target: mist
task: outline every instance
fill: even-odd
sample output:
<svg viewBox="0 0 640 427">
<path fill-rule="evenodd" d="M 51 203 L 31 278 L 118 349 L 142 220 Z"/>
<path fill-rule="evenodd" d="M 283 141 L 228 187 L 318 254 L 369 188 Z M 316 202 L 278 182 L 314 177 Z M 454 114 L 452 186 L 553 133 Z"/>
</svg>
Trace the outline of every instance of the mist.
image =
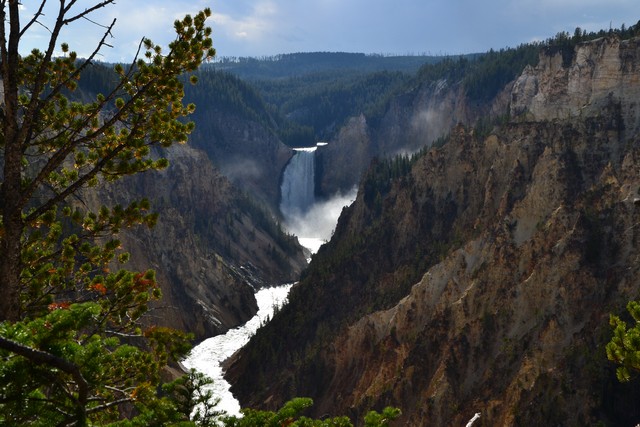
<svg viewBox="0 0 640 427">
<path fill-rule="evenodd" d="M 314 202 L 309 209 L 304 212 L 294 211 L 297 213 L 288 212 L 284 212 L 285 218 L 284 227 L 288 232 L 297 236 L 301 244 L 313 253 L 317 252 L 320 246 L 330 240 L 340 215 L 344 207 L 349 205 L 355 200 L 357 193 L 355 186 L 352 190 L 345 194 L 338 194 L 327 200 Z"/>
</svg>

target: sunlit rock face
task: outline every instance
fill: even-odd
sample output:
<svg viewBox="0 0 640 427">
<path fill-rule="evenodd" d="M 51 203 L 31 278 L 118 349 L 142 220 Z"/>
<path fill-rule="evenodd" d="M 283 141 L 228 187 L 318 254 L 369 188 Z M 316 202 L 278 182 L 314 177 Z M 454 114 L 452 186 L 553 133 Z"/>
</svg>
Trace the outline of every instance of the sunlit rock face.
<svg viewBox="0 0 640 427">
<path fill-rule="evenodd" d="M 573 63 L 564 68 L 555 56 L 543 57 L 538 68 L 528 68 L 508 92 L 515 101 L 512 121 L 483 136 L 462 125 L 453 128 L 448 143 L 416 160 L 410 171 L 376 193 L 375 178 L 363 183 L 355 203 L 343 213 L 331 241 L 318 252 L 300 283 L 291 293 L 289 305 L 235 358 L 228 375 L 243 405 L 275 408 L 292 396 L 312 396 L 315 415 L 347 413 L 357 419 L 369 409 L 393 405 L 404 410 L 400 425 L 419 426 L 463 425 L 478 412 L 486 425 L 635 425 L 640 419 L 638 385 L 621 385 L 615 380 L 614 366 L 606 360 L 604 345 L 609 339 L 609 312 L 623 313 L 627 301 L 640 295 L 640 142 L 634 130 L 640 125 L 633 96 L 640 89 L 635 64 L 640 57 L 637 39 L 622 43 L 613 38 L 579 45 Z M 578 72 L 577 63 L 592 67 L 589 73 Z M 267 340 L 272 359 L 259 346 Z M 255 389 L 255 383 L 269 386 Z"/>
<path fill-rule="evenodd" d="M 414 212 L 441 217 L 451 203 L 451 230 L 461 241 L 443 260 L 430 267 L 405 297 L 389 309 L 376 311 L 351 324 L 332 343 L 322 360 L 329 366 L 332 380 L 317 400 L 325 408 L 362 408 L 372 404 L 394 404 L 411 407 L 406 426 L 461 424 L 477 411 L 492 425 L 535 425 L 552 420 L 556 423 L 572 418 L 587 425 L 597 419 L 594 411 L 610 412 L 602 417 L 617 417 L 604 394 L 593 395 L 591 390 L 604 388 L 612 394 L 621 393 L 602 349 L 607 336 L 608 312 L 613 306 L 619 311 L 640 289 L 639 274 L 640 241 L 634 225 L 640 220 L 640 210 L 635 204 L 640 186 L 640 149 L 624 150 L 616 132 L 605 130 L 592 134 L 582 126 L 537 124 L 512 126 L 507 134 L 501 132 L 479 142 L 467 133 L 459 134 L 448 145 L 416 166 L 412 173 L 414 187 L 391 192 L 397 203 L 384 214 L 395 222 L 393 234 L 398 242 L 408 242 L 411 232 L 427 238 L 428 233 L 418 233 L 420 218 Z M 594 371 L 583 375 L 589 365 Z M 342 392 L 340 402 L 333 397 Z"/>
<path fill-rule="evenodd" d="M 598 115 L 601 110 L 616 105 L 618 126 L 624 124 L 627 138 L 637 133 L 640 125 L 640 108 L 637 103 L 640 98 L 640 59 L 638 53 L 640 42 L 638 38 L 621 41 L 616 35 L 580 44 L 576 48 L 573 61 L 570 66 L 565 68 L 561 52 L 554 55 L 541 55 L 538 67 L 528 67 L 515 83 L 511 97 L 511 113 L 515 116 L 526 114 L 529 120 L 545 120 L 587 117 Z"/>
</svg>

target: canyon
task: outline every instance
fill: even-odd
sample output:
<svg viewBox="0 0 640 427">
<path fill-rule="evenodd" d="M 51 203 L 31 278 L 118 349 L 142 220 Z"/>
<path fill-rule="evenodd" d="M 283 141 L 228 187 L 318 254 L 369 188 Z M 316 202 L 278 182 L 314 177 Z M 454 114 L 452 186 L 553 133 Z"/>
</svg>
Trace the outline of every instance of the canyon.
<svg viewBox="0 0 640 427">
<path fill-rule="evenodd" d="M 367 411 L 395 405 L 404 413 L 397 425 L 418 426 L 463 424 L 479 412 L 478 425 L 540 425 L 631 424 L 640 419 L 634 403 L 640 395 L 639 385 L 618 383 L 603 348 L 610 337 L 609 313 L 623 314 L 626 301 L 637 297 L 640 179 L 639 147 L 640 39 L 609 36 L 577 43 L 570 53 L 541 45 L 539 60 L 526 66 L 489 96 L 472 98 L 465 76 L 415 77 L 388 99 L 380 116 L 360 112 L 340 123 L 328 141 L 307 157 L 284 145 L 277 135 L 280 123 L 242 81 L 204 71 L 200 79 L 224 79 L 243 96 L 233 101 L 252 108 L 235 110 L 206 91 L 186 93 L 200 106 L 194 116 L 197 126 L 189 145 L 172 147 L 164 154 L 172 166 L 83 195 L 84 204 L 123 203 L 144 194 L 161 217 L 155 229 L 127 231 L 121 236 L 122 246 L 131 253 L 130 269 L 154 268 L 165 297 L 154 310 L 152 322 L 193 332 L 195 343 L 224 332 L 250 319 L 258 311 L 254 294 L 258 289 L 298 280 L 291 290 L 289 303 L 224 365 L 233 391 L 244 407 L 275 409 L 294 396 L 312 397 L 314 416 L 347 414 L 356 421 Z M 356 201 L 343 211 L 334 230 L 307 265 L 308 253 L 283 226 L 287 216 L 282 206 L 300 205 L 303 209 L 357 189 Z M 285 169 L 305 160 L 295 184 L 306 182 L 304 199 L 287 199 Z"/>
<path fill-rule="evenodd" d="M 275 408 L 296 395 L 314 398 L 314 415 L 347 414 L 357 420 L 367 409 L 393 405 L 404 411 L 398 425 L 460 425 L 481 412 L 480 425 L 591 425 L 599 422 L 628 425 L 640 419 L 635 405 L 640 389 L 636 384 L 619 384 L 603 349 L 610 336 L 609 313 L 623 313 L 626 302 L 638 296 L 640 153 L 638 143 L 640 38 L 623 40 L 613 35 L 577 44 L 567 64 L 561 52 L 542 49 L 537 66 L 530 66 L 483 105 L 470 103 L 458 81 L 430 81 L 391 101 L 383 119 L 373 127 L 363 114 L 350 120 L 322 155 L 331 159 L 332 173 L 324 166 L 323 183 L 332 189 L 350 186 L 357 178 L 359 166 L 367 163 L 355 203 L 343 211 L 331 241 L 321 247 L 290 293 L 290 302 L 228 364 L 228 377 L 243 406 Z M 413 157 L 407 169 L 390 174 L 390 163 L 373 159 L 385 153 L 411 152 L 449 132 L 446 143 Z M 486 132 L 473 127 L 478 118 L 485 114 L 506 118 Z M 339 166 L 342 151 L 351 167 Z"/>
</svg>

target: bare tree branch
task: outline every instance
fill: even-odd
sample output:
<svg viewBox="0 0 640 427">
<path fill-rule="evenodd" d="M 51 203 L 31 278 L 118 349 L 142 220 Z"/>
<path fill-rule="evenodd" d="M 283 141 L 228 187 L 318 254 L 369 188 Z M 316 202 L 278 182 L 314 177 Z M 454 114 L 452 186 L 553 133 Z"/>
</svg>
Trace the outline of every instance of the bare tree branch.
<svg viewBox="0 0 640 427">
<path fill-rule="evenodd" d="M 111 407 L 119 405 L 125 403 L 131 402 L 134 400 L 131 398 L 121 398 L 123 399 L 115 400 L 113 401 L 105 404 L 93 407 L 92 407 L 86 410 L 87 414 L 91 414 L 97 412 L 102 411 Z"/>
<path fill-rule="evenodd" d="M 37 23 L 48 29 L 48 28 L 38 21 L 39 17 L 44 15 L 43 14 L 42 12 L 47 2 L 47 0 L 42 0 L 39 8 L 36 12 L 32 18 L 24 27 L 21 31 L 20 33 L 20 37 L 22 37 L 34 23 Z"/>
<path fill-rule="evenodd" d="M 63 24 L 66 25 L 79 19 L 85 17 L 89 14 L 93 12 L 110 4 L 115 3 L 115 0 L 105 0 L 95 5 L 72 17 L 68 18 L 63 21 Z M 77 0 L 73 0 L 66 9 L 65 12 L 66 14 L 71 8 L 76 1 Z"/>
</svg>

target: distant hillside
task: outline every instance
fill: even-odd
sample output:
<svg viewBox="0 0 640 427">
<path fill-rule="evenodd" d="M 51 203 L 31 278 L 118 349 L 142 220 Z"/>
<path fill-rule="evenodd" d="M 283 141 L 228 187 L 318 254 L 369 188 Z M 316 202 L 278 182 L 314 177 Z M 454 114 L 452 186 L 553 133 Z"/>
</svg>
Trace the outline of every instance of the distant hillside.
<svg viewBox="0 0 640 427">
<path fill-rule="evenodd" d="M 409 55 L 401 56 L 368 55 L 361 53 L 327 52 L 316 52 L 314 53 L 296 53 L 257 58 L 247 57 L 227 57 L 219 58 L 210 66 L 222 71 L 226 71 L 245 79 L 257 80 L 270 79 L 277 79 L 312 74 L 330 72 L 344 75 L 345 71 L 355 73 L 369 73 L 381 71 L 401 71 L 411 73 L 417 71 L 423 64 L 440 62 L 444 56 L 413 56 Z"/>
<path fill-rule="evenodd" d="M 256 90 L 264 100 L 277 123 L 276 132 L 280 139 L 289 146 L 307 146 L 331 137 L 346 121 L 348 117 L 382 109 L 389 97 L 422 67 L 442 61 L 445 57 L 435 56 L 398 56 L 366 55 L 361 53 L 318 52 L 286 54 L 259 58 L 221 58 L 204 70 L 216 70 L 218 75 L 228 73 L 246 82 Z"/>
<path fill-rule="evenodd" d="M 258 89 L 266 101 L 284 118 L 283 123 L 288 128 L 282 128 L 279 133 L 284 143 L 291 146 L 314 145 L 317 141 L 330 139 L 347 122 L 348 118 L 362 114 L 372 115 L 381 114 L 390 98 L 398 92 L 410 80 L 411 75 L 397 71 L 379 71 L 369 73 L 340 75 L 332 73 L 314 74 L 287 79 L 254 81 L 253 85 Z M 306 130 L 306 134 L 299 131 Z"/>
</svg>

